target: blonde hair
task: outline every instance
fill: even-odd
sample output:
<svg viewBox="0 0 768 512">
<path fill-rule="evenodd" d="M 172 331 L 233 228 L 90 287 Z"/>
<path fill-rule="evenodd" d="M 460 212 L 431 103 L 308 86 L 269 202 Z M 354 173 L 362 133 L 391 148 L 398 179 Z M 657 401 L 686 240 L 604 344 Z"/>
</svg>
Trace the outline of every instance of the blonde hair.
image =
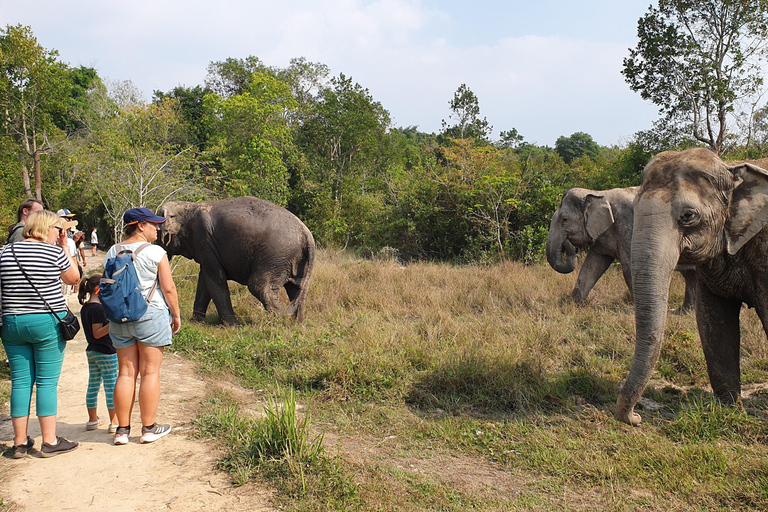
<svg viewBox="0 0 768 512">
<path fill-rule="evenodd" d="M 31 213 L 26 220 L 22 234 L 25 239 L 29 238 L 33 238 L 40 241 L 48 241 L 48 231 L 51 227 L 56 225 L 60 219 L 55 213 L 44 210 L 39 210 Z"/>
</svg>

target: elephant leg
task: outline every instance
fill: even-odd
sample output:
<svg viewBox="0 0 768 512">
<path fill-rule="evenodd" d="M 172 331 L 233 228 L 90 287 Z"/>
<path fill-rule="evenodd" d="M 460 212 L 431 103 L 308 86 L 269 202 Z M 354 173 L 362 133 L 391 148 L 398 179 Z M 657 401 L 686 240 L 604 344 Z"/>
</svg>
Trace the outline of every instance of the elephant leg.
<svg viewBox="0 0 768 512">
<path fill-rule="evenodd" d="M 208 307 L 211 300 L 211 296 L 208 292 L 205 279 L 202 270 L 199 273 L 197 286 L 193 309 L 193 321 L 203 322 L 205 319 Z"/>
<path fill-rule="evenodd" d="M 237 325 L 237 320 L 232 305 L 228 287 L 226 273 L 220 268 L 211 269 L 207 267 L 203 268 L 201 264 L 200 276 L 204 281 L 207 294 L 213 301 L 219 315 L 221 321 L 229 325 Z"/>
<path fill-rule="evenodd" d="M 589 251 L 580 270 L 576 285 L 572 293 L 572 298 L 578 303 L 584 302 L 595 284 L 608 268 L 614 260 L 613 257 L 600 254 L 593 251 Z"/>
<path fill-rule="evenodd" d="M 694 309 L 695 305 L 697 285 L 697 281 L 695 268 L 684 268 L 680 271 L 685 281 L 685 291 L 684 300 L 680 312 L 686 312 Z"/>
<path fill-rule="evenodd" d="M 739 316 L 742 304 L 739 300 L 728 299 L 714 295 L 704 286 L 699 286 L 696 307 L 697 322 L 710 380 L 715 395 L 722 401 L 728 403 L 736 403 L 740 397 L 740 323 Z"/>
</svg>

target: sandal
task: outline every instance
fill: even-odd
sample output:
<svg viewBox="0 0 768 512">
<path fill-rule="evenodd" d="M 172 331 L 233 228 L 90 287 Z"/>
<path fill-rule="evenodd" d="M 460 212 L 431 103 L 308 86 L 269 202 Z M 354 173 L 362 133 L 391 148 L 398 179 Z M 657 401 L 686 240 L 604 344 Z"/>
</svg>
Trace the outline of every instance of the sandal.
<svg viewBox="0 0 768 512">
<path fill-rule="evenodd" d="M 96 421 L 90 421 L 86 423 L 86 430 L 89 431 L 95 430 L 105 421 L 98 417 Z"/>
</svg>

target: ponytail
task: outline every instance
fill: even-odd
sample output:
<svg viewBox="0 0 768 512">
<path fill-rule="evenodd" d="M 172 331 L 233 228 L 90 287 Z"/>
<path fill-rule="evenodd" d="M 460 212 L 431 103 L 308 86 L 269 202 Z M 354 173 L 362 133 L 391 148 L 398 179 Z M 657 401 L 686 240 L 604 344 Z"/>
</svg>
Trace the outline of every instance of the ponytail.
<svg viewBox="0 0 768 512">
<path fill-rule="evenodd" d="M 81 305 L 87 301 L 87 295 L 93 295 L 98 287 L 103 274 L 95 273 L 87 277 L 85 277 L 80 280 L 78 287 L 78 300 Z"/>
</svg>

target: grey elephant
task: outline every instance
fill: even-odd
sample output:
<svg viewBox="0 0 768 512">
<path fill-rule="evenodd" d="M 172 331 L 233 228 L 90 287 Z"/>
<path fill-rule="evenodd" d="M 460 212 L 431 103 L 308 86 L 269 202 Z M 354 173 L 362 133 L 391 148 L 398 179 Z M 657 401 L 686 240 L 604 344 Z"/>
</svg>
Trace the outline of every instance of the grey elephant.
<svg viewBox="0 0 768 512">
<path fill-rule="evenodd" d="M 553 269 L 564 274 L 573 272 L 576 265 L 576 247 L 589 247 L 571 297 L 578 303 L 584 302 L 596 283 L 615 260 L 619 261 L 625 281 L 631 294 L 633 290 L 631 271 L 631 244 L 633 228 L 633 203 L 641 187 L 629 187 L 598 191 L 581 188 L 571 188 L 564 194 L 560 206 L 552 218 L 546 244 L 547 260 Z M 681 310 L 687 311 L 693 308 L 695 297 L 695 272 L 692 266 L 682 266 L 678 269 L 686 281 L 685 296 Z"/>
<path fill-rule="evenodd" d="M 636 346 L 630 372 L 619 393 L 616 413 L 619 420 L 637 426 L 642 418 L 633 411 L 649 380 L 658 358 L 665 329 L 670 276 L 678 261 L 695 265 L 698 284 L 696 306 L 696 318 L 713 392 L 722 401 L 732 403 L 740 399 L 740 337 L 739 316 L 743 304 L 756 309 L 765 330 L 768 317 L 768 216 L 768 172 L 763 167 L 747 162 L 725 163 L 707 149 L 692 149 L 681 152 L 664 152 L 652 159 L 644 169 L 642 186 L 635 203 L 631 258 L 636 321 Z"/>
<path fill-rule="evenodd" d="M 231 280 L 247 286 L 250 292 L 270 311 L 283 311 L 301 322 L 304 316 L 304 306 L 312 271 L 315 253 L 315 241 L 309 229 L 295 216 L 287 210 L 267 201 L 253 197 L 240 197 L 223 200 L 198 202 L 167 202 L 160 207 L 159 214 L 165 218 L 158 241 L 170 256 L 180 255 L 195 261 L 200 265 L 199 276 L 193 310 L 193 320 L 203 321 L 209 304 L 212 299 L 222 321 L 228 324 L 237 323 L 226 281 Z M 289 305 L 285 308 L 280 299 L 281 289 L 286 289 Z"/>
</svg>

